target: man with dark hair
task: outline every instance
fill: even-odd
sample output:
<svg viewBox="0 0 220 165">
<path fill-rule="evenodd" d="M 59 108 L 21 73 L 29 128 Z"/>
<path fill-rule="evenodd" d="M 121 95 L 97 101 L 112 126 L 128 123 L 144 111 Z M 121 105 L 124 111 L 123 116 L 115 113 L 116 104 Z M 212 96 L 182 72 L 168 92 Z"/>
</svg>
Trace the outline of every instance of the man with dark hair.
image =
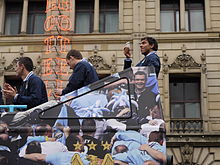
<svg viewBox="0 0 220 165">
<path fill-rule="evenodd" d="M 146 87 L 147 77 L 146 73 L 142 71 L 138 71 L 134 74 L 135 90 L 135 100 L 137 100 L 138 106 L 138 115 L 133 115 L 133 118 L 139 121 L 140 124 L 148 123 L 154 125 L 155 123 L 155 121 L 153 121 L 153 117 L 150 113 L 157 103 L 156 98 L 157 96 L 158 95 L 151 91 L 152 87 Z"/>
<path fill-rule="evenodd" d="M 141 39 L 140 46 L 141 52 L 145 57 L 135 66 L 152 66 L 156 69 L 155 70 L 157 77 L 158 77 L 161 65 L 160 60 L 156 52 L 158 49 L 158 44 L 156 40 L 154 38 L 150 37 L 145 37 Z M 125 46 L 124 50 L 124 54 L 126 57 L 126 59 L 124 61 L 124 69 L 131 67 L 132 60 L 131 59 L 130 48 L 126 46 Z"/>
<path fill-rule="evenodd" d="M 22 57 L 18 59 L 15 70 L 17 74 L 23 81 L 23 83 L 20 89 L 19 93 L 18 94 L 16 89 L 15 89 L 10 85 L 6 83 L 5 82 L 3 92 L 5 97 L 6 98 L 14 98 L 13 103 L 19 105 L 27 105 L 27 109 L 29 109 L 37 106 L 48 101 L 46 88 L 44 83 L 38 76 L 34 75 L 33 70 L 33 61 L 28 57 Z"/>
<path fill-rule="evenodd" d="M 69 81 L 65 89 L 61 90 L 55 90 L 55 93 L 58 95 L 64 95 L 68 93 L 78 89 L 82 87 L 90 84 L 98 80 L 98 76 L 95 70 L 92 65 L 88 62 L 83 60 L 82 54 L 77 50 L 72 49 L 72 50 L 69 51 L 66 57 L 66 61 L 67 63 L 70 67 L 70 69 L 73 69 L 73 72 L 69 79 Z"/>
<path fill-rule="evenodd" d="M 36 141 L 34 141 L 30 142 L 27 146 L 25 154 L 26 152 L 26 154 L 37 153 L 41 153 L 42 151 L 40 142 Z"/>
</svg>

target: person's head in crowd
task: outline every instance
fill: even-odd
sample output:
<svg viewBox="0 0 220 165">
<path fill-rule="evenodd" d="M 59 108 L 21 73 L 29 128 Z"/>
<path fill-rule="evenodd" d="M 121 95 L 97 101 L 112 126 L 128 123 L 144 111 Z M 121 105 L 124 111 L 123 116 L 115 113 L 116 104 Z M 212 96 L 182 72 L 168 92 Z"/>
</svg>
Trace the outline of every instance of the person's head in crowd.
<svg viewBox="0 0 220 165">
<path fill-rule="evenodd" d="M 23 126 L 25 127 L 22 127 L 22 131 L 23 130 L 21 134 L 20 135 L 25 138 L 25 137 L 32 136 L 33 136 L 33 132 L 32 125 L 28 123 Z"/>
<path fill-rule="evenodd" d="M 119 145 L 115 147 L 115 150 L 116 154 L 119 153 L 123 153 L 128 151 L 128 147 L 125 145 Z"/>
<path fill-rule="evenodd" d="M 149 140 L 147 141 L 152 142 L 157 142 L 161 145 L 163 145 L 164 137 L 164 132 L 156 131 L 154 131 L 150 133 L 149 136 Z"/>
<path fill-rule="evenodd" d="M 4 156 L 0 155 L 0 165 L 8 165 L 8 158 Z"/>
<path fill-rule="evenodd" d="M 25 153 L 27 154 L 36 153 L 41 153 L 42 151 L 41 145 L 40 142 L 36 141 L 31 141 L 33 142 L 30 142 L 27 146 Z"/>
<path fill-rule="evenodd" d="M 23 79 L 25 78 L 27 74 L 33 70 L 33 62 L 31 58 L 27 57 L 20 57 L 17 61 L 17 62 L 15 70 L 18 76 L 22 78 Z"/>
<path fill-rule="evenodd" d="M 49 124 L 41 123 L 42 124 L 38 124 L 35 129 L 35 135 L 38 136 L 45 136 L 52 137 L 52 131 L 53 133 L 52 128 Z"/>
<path fill-rule="evenodd" d="M 67 63 L 70 67 L 70 69 L 74 69 L 75 65 L 80 61 L 84 58 L 83 57 L 81 53 L 80 52 L 80 51 L 73 49 L 69 51 L 66 56 L 66 61 Z"/>
<path fill-rule="evenodd" d="M 114 93 L 115 94 L 119 93 L 117 94 L 121 93 L 121 89 L 117 86 L 119 85 L 115 86 L 116 85 L 109 87 L 108 90 L 107 98 L 109 102 L 111 99 L 113 95 L 114 97 Z"/>
<path fill-rule="evenodd" d="M 155 39 L 152 37 L 143 37 L 145 38 L 141 38 L 140 46 L 141 50 L 141 53 L 146 56 L 148 54 L 153 51 L 157 51 L 158 49 L 158 44 L 156 40 L 157 39 Z"/>
<path fill-rule="evenodd" d="M 94 119 L 83 119 L 82 126 L 81 124 L 81 129 L 83 133 L 83 135 L 87 135 L 94 136 L 94 135 L 96 131 L 96 123 Z"/>
<path fill-rule="evenodd" d="M 9 137 L 9 131 L 8 124 L 1 120 L 0 121 L 0 138 L 1 144 L 2 142 L 4 145 L 4 141 L 8 141 Z"/>
<path fill-rule="evenodd" d="M 78 119 L 73 119 L 75 120 L 68 120 L 68 125 L 70 128 L 70 134 L 77 134 L 75 135 L 79 134 L 80 130 L 80 123 Z"/>
<path fill-rule="evenodd" d="M 143 91 L 144 90 L 146 85 L 147 77 L 146 73 L 142 71 L 137 71 L 134 76 L 135 87 L 137 91 Z"/>
<path fill-rule="evenodd" d="M 70 151 L 83 152 L 84 150 L 84 145 L 83 138 L 79 135 L 71 135 L 69 136 L 68 136 L 66 140 L 66 144 L 68 151 Z"/>
</svg>

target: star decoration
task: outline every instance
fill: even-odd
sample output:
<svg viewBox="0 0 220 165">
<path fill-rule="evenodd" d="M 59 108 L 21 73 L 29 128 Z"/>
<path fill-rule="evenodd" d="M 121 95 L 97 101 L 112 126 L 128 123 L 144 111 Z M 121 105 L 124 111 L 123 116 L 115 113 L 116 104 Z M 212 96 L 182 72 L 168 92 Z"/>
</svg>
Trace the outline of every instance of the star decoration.
<svg viewBox="0 0 220 165">
<path fill-rule="evenodd" d="M 82 143 L 81 145 L 77 140 L 77 143 L 72 145 L 75 147 L 75 150 L 81 150 Z"/>
<path fill-rule="evenodd" d="M 97 144 L 94 144 L 92 140 L 91 144 L 86 144 L 89 146 L 89 150 L 97 150 L 95 148 Z"/>
<path fill-rule="evenodd" d="M 98 163 L 98 157 L 94 155 L 89 155 L 88 154 L 87 159 L 90 160 L 90 164 L 88 165 L 97 165 Z"/>
<path fill-rule="evenodd" d="M 110 150 L 111 144 L 108 144 L 107 140 L 104 144 L 102 140 L 102 142 L 103 150 Z"/>
</svg>

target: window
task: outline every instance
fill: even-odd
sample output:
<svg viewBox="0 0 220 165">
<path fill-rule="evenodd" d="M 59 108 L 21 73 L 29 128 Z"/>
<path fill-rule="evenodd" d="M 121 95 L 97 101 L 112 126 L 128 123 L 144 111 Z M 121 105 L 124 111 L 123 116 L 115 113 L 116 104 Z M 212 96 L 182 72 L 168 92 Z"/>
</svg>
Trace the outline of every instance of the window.
<svg viewBox="0 0 220 165">
<path fill-rule="evenodd" d="M 160 19 L 161 31 L 164 32 L 178 32 L 179 30 L 179 26 L 180 22 L 179 15 L 179 0 L 161 0 L 160 7 L 161 11 L 160 12 Z"/>
<path fill-rule="evenodd" d="M 91 1 L 87 0 L 76 0 L 76 25 L 75 29 L 76 33 L 91 33 L 93 30 L 93 26 L 94 4 L 94 0 Z"/>
<path fill-rule="evenodd" d="M 21 21 L 22 13 L 23 3 L 21 2 L 6 2 L 5 24 L 5 34 L 8 35 L 13 35 L 18 34 L 20 33 Z"/>
<path fill-rule="evenodd" d="M 170 91 L 170 100 L 171 118 L 199 118 L 201 117 L 200 112 L 200 76 L 198 75 L 190 74 L 180 75 L 176 74 L 172 74 L 171 76 L 170 74 L 170 85 L 169 83 Z"/>
<path fill-rule="evenodd" d="M 30 34 L 43 34 L 44 32 L 44 23 L 46 16 L 45 12 L 46 4 L 45 2 L 29 2 L 28 7 L 28 16 L 27 33 Z"/>
<path fill-rule="evenodd" d="M 99 24 L 100 32 L 110 33 L 113 32 L 118 32 L 118 28 L 119 16 L 118 12 L 119 4 L 118 0 L 110 0 L 112 1 L 101 0 L 100 3 L 100 19 Z"/>
<path fill-rule="evenodd" d="M 185 8 L 186 10 L 185 14 L 186 30 L 189 31 L 203 31 L 205 30 L 204 17 L 204 1 L 202 0 L 185 0 L 185 4 L 186 4 Z"/>
</svg>

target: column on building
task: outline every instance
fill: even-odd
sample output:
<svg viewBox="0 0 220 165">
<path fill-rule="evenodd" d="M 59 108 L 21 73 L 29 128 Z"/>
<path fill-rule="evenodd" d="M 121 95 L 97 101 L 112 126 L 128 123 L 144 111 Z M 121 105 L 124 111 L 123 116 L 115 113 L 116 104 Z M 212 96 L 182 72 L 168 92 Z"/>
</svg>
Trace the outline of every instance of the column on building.
<svg viewBox="0 0 220 165">
<path fill-rule="evenodd" d="M 0 34 L 3 34 L 4 32 L 4 28 L 5 14 L 5 2 L 6 1 L 2 0 L 0 2 Z"/>
<path fill-rule="evenodd" d="M 71 7 L 72 11 L 71 13 L 70 11 L 70 19 L 72 23 L 72 26 L 70 31 L 73 32 L 75 32 L 75 26 L 76 12 L 76 1 L 74 0 L 72 0 L 72 9 Z"/>
<path fill-rule="evenodd" d="M 160 30 L 160 0 L 156 0 L 155 3 L 155 15 L 156 29 L 155 29 L 158 33 Z"/>
<path fill-rule="evenodd" d="M 94 24 L 93 31 L 94 33 L 98 33 L 99 31 L 99 0 L 95 0 L 94 9 Z"/>
<path fill-rule="evenodd" d="M 123 1 L 125 0 L 119 0 L 119 32 L 123 32 L 124 30 L 124 22 L 123 24 L 124 18 L 124 5 Z"/>
<path fill-rule="evenodd" d="M 21 26 L 21 33 L 24 33 L 24 35 L 27 31 L 27 25 L 28 11 L 28 0 L 24 0 L 23 3 L 22 19 Z"/>
<path fill-rule="evenodd" d="M 210 0 L 205 0 L 204 4 L 205 2 L 204 6 L 205 4 L 205 21 L 206 25 L 205 23 L 206 31 L 211 31 L 211 27 L 212 29 L 211 24 L 211 18 L 210 13 L 211 15 L 210 4 Z"/>
<path fill-rule="evenodd" d="M 185 0 L 180 0 L 180 31 L 186 31 L 185 22 Z"/>
</svg>

